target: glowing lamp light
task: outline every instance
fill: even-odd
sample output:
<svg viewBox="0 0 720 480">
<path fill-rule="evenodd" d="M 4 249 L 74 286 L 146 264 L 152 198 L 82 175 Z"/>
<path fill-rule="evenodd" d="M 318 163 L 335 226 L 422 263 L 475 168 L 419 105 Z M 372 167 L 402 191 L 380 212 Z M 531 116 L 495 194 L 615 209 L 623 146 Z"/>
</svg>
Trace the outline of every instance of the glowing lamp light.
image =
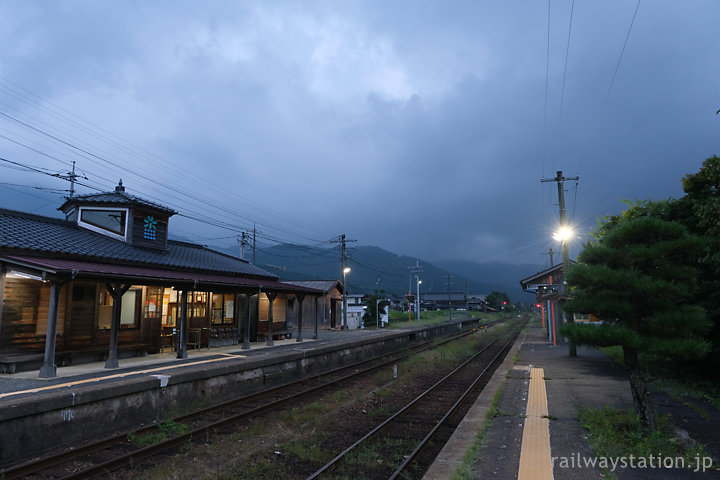
<svg viewBox="0 0 720 480">
<path fill-rule="evenodd" d="M 564 242 L 570 240 L 573 235 L 573 230 L 569 227 L 562 227 L 552 235 L 553 239 Z"/>
<path fill-rule="evenodd" d="M 350 273 L 351 269 L 350 267 L 345 267 L 343 271 L 344 274 Z"/>
</svg>

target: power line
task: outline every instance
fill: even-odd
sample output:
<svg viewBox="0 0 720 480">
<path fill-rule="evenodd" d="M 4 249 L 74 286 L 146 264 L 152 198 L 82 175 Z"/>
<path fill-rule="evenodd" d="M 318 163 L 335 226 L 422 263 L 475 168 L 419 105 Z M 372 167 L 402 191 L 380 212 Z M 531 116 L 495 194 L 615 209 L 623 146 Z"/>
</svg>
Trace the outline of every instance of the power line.
<svg viewBox="0 0 720 480">
<path fill-rule="evenodd" d="M 556 131 L 555 154 L 553 157 L 553 171 L 555 168 L 555 158 L 558 152 L 558 140 L 562 118 L 564 99 L 564 95 L 565 89 L 567 68 L 569 55 L 571 35 L 575 0 L 572 1 L 571 8 L 566 47 L 566 52 L 563 72 L 559 112 L 558 117 L 558 123 Z"/>
<path fill-rule="evenodd" d="M 640 5 L 640 0 L 638 0 L 629 26 L 626 34 L 622 48 L 614 69 L 600 112 L 597 118 L 597 122 L 598 124 L 604 112 L 617 75 L 630 36 Z M 581 158 L 577 171 L 578 174 L 588 154 L 590 144 L 597 130 L 595 127 L 591 132 Z"/>
<path fill-rule="evenodd" d="M 176 164 L 167 161 L 79 117 L 71 112 L 12 82 L 4 77 L 0 77 L 0 82 L 4 82 L 16 90 L 14 92 L 7 86 L 0 84 L 3 90 L 16 98 L 24 99 L 34 107 L 51 116 L 70 125 L 75 128 L 126 153 L 145 160 L 144 165 L 150 164 L 161 167 L 164 173 L 171 172 L 175 175 L 194 183 L 201 182 L 208 186 L 207 192 L 221 194 L 220 198 L 225 201 L 231 198 L 236 198 L 258 210 L 266 211 L 275 216 L 284 218 L 283 224 L 296 224 L 306 229 L 306 223 L 295 218 L 272 209 L 261 203 L 239 196 L 233 191 L 224 190 L 215 183 L 195 174 L 186 173 L 183 169 L 178 169 Z M 285 233 L 313 241 L 313 239 L 297 233 L 285 230 Z M 285 229 L 266 223 L 266 227 L 280 231 Z M 153 188 L 157 188 L 157 182 L 153 180 L 147 180 Z M 114 166 L 123 170 L 118 176 L 126 176 L 127 172 L 117 165 Z M 218 202 L 204 202 L 206 206 L 213 205 Z M 35 121 L 50 126 L 45 122 L 35 119 Z M 45 104 L 49 104 L 57 110 L 46 107 Z M 80 152 L 74 151 L 75 155 Z M 167 188 L 167 184 L 162 187 Z"/>
</svg>

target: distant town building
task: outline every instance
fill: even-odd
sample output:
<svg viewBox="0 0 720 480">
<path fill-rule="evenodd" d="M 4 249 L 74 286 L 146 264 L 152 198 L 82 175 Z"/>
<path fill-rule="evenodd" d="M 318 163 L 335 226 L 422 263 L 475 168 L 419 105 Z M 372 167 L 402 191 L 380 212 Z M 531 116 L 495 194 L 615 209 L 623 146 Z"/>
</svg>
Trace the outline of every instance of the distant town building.
<svg viewBox="0 0 720 480">
<path fill-rule="evenodd" d="M 357 329 L 361 327 L 362 323 L 362 318 L 366 309 L 363 299 L 364 295 L 360 294 L 346 294 L 348 307 L 347 318 L 348 329 Z"/>
<path fill-rule="evenodd" d="M 493 310 L 488 307 L 486 299 L 486 295 L 474 294 L 466 294 L 463 292 L 431 292 L 425 293 L 421 292 L 420 297 L 422 310 L 446 310 L 451 307 L 454 310 L 468 310 L 485 312 Z"/>
</svg>

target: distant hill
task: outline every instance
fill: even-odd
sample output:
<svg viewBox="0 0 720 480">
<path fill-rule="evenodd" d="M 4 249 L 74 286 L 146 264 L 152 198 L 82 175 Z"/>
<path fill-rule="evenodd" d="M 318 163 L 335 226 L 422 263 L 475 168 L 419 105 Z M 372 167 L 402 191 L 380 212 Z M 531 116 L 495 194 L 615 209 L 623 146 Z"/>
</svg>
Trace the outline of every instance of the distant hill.
<svg viewBox="0 0 720 480">
<path fill-rule="evenodd" d="M 440 262 L 436 265 L 420 259 L 422 285 L 420 292 L 445 292 L 449 289 L 447 275 L 451 275 L 450 291 L 488 294 L 494 290 L 507 293 L 513 302 L 533 302 L 533 297 L 520 289 L 519 280 L 535 273 L 539 270 L 536 265 L 523 265 L 496 263 L 481 264 L 476 262 L 450 261 Z M 382 289 L 386 293 L 405 295 L 411 285 L 414 294 L 416 288 L 414 276 L 411 281 L 411 268 L 415 267 L 418 258 L 398 255 L 378 247 L 370 246 L 354 246 L 350 249 L 348 266 L 352 269 L 347 277 L 348 291 L 352 293 L 367 293 Z M 298 245 L 281 244 L 265 249 L 259 249 L 256 253 L 256 265 L 277 275 L 284 280 L 342 279 L 339 248 L 321 248 Z M 237 256 L 237 247 L 220 249 Z"/>
</svg>

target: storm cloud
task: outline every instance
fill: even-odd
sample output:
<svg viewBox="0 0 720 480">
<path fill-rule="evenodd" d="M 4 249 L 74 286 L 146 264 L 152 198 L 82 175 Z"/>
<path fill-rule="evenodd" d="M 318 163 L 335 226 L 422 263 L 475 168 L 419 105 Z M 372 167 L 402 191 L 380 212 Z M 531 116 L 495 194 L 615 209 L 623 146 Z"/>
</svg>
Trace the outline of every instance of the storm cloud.
<svg viewBox="0 0 720 480">
<path fill-rule="evenodd" d="M 67 174 L 73 161 L 82 176 L 77 193 L 111 189 L 121 177 L 128 192 L 171 206 L 185 215 L 172 220 L 171 234 L 210 245 L 232 244 L 239 231 L 258 228 L 260 245 L 287 242 L 318 245 L 343 233 L 361 243 L 432 261 L 452 259 L 544 264 L 558 214 L 556 184 L 539 182 L 559 170 L 581 180 L 565 183 L 568 212 L 581 236 L 594 226 L 597 217 L 622 211 L 622 199 L 667 198 L 682 195 L 681 176 L 697 171 L 704 159 L 719 152 L 720 54 L 715 36 L 720 5 L 715 1 L 663 2 L 637 2 L 554 2 L 312 1 L 308 2 L 80 1 L 4 1 L 0 6 L 0 158 L 0 206 L 55 216 L 62 192 L 28 188 L 68 189 L 68 183 L 46 174 Z"/>
</svg>

